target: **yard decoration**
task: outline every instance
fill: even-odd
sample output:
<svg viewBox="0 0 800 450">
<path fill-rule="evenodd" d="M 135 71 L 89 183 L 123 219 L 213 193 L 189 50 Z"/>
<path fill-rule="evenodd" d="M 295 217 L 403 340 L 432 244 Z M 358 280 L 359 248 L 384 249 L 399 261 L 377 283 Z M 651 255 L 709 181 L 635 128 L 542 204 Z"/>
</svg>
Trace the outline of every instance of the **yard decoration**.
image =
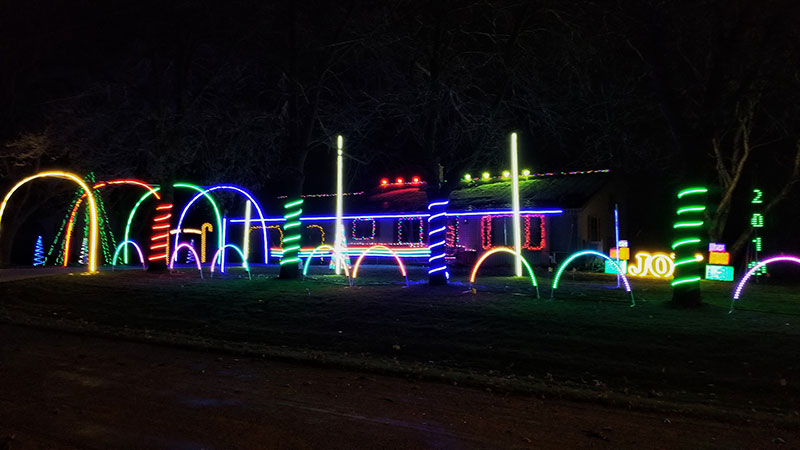
<svg viewBox="0 0 800 450">
<path fill-rule="evenodd" d="M 391 249 L 383 245 L 376 245 L 366 249 L 362 252 L 358 258 L 353 268 L 353 273 L 352 278 L 354 281 L 357 277 L 358 271 L 363 259 L 371 250 L 381 248 L 390 253 L 395 259 L 398 265 L 402 275 L 404 276 L 407 287 L 408 285 L 408 279 L 406 270 L 399 256 Z"/>
<path fill-rule="evenodd" d="M 760 235 L 759 230 L 764 227 L 764 217 L 762 213 L 763 197 L 763 191 L 760 189 L 753 189 L 754 198 L 750 201 L 753 208 L 753 212 L 751 216 L 750 221 L 753 233 L 753 237 L 751 241 L 752 245 L 752 259 L 748 261 L 747 267 L 751 268 L 758 264 L 760 255 L 763 249 L 763 241 Z M 758 271 L 753 275 L 757 277 L 766 274 L 766 265 L 762 265 Z"/>
<path fill-rule="evenodd" d="M 42 236 L 40 234 L 37 238 L 34 249 L 33 264 L 34 267 L 39 266 L 45 266 L 45 260 L 44 253 Z"/>
<path fill-rule="evenodd" d="M 522 248 L 520 224 L 520 210 L 519 187 L 518 162 L 517 139 L 517 133 L 511 133 L 511 169 L 512 175 L 512 199 L 513 221 L 513 229 L 514 249 L 516 253 L 515 262 L 515 273 L 516 277 L 522 277 L 522 257 L 521 252 Z"/>
<path fill-rule="evenodd" d="M 211 276 L 213 279 L 213 274 L 215 270 L 217 260 L 221 260 L 220 268 L 220 273 L 225 273 L 225 265 L 224 267 L 225 259 L 221 254 L 228 248 L 232 248 L 241 256 L 242 260 L 242 267 L 247 271 L 249 279 L 252 280 L 251 271 L 244 254 L 240 248 L 233 244 L 224 244 L 216 253 L 212 259 L 211 269 L 210 270 Z"/>
<path fill-rule="evenodd" d="M 60 171 L 46 171 L 30 176 L 22 180 L 12 187 L 8 192 L 0 205 L 0 234 L 2 231 L 2 217 L 8 202 L 16 190 L 28 182 L 39 178 L 50 177 L 70 180 L 76 183 L 86 192 L 89 203 L 89 213 L 90 217 L 89 224 L 88 272 L 93 273 L 97 271 L 97 259 L 99 235 L 99 223 L 97 206 L 94 197 L 89 186 L 79 177 L 72 173 Z"/>
<path fill-rule="evenodd" d="M 701 279 L 700 262 L 696 256 L 700 249 L 701 237 L 701 232 L 704 225 L 703 214 L 706 208 L 705 203 L 705 198 L 708 192 L 706 187 L 698 186 L 684 189 L 677 193 L 679 206 L 676 212 L 676 220 L 673 225 L 675 240 L 672 245 L 676 255 L 674 265 L 674 277 L 671 283 L 673 290 L 672 301 L 687 306 L 695 306 L 700 304 L 701 300 L 700 287 L 699 283 Z"/>
<path fill-rule="evenodd" d="M 800 257 L 790 256 L 778 256 L 766 259 L 759 262 L 749 269 L 737 284 L 734 290 L 731 305 L 729 312 L 731 314 L 734 310 L 734 303 L 739 300 L 743 289 L 749 279 L 763 267 L 774 262 L 792 262 L 796 264 L 800 264 Z"/>
<path fill-rule="evenodd" d="M 337 253 L 335 248 L 331 246 L 326 244 L 322 244 L 311 251 L 311 252 L 307 257 L 303 270 L 303 277 L 307 276 L 308 269 L 311 261 L 315 254 L 320 250 L 329 250 L 328 255 L 321 255 L 321 257 L 330 256 L 332 259 L 336 257 Z M 342 261 L 341 267 L 343 268 L 345 276 L 346 276 L 350 282 L 350 276 L 348 266 L 345 261 Z M 339 253 L 341 258 L 346 258 L 345 253 Z"/>
<path fill-rule="evenodd" d="M 431 202 L 426 206 L 430 214 L 427 218 L 428 226 L 428 247 L 430 251 L 428 262 L 428 266 L 429 284 L 436 285 L 444 285 L 450 277 L 445 259 L 446 210 L 450 200 L 437 201 Z"/>
<path fill-rule="evenodd" d="M 128 245 L 132 245 L 136 250 L 139 256 L 140 260 L 143 270 L 146 270 L 146 265 L 142 251 L 138 244 L 131 240 L 125 240 L 118 244 L 115 250 L 114 256 L 112 260 L 112 271 L 115 269 L 119 255 L 120 251 Z"/>
<path fill-rule="evenodd" d="M 490 256 L 497 253 L 507 253 L 512 254 L 515 258 L 515 260 L 519 259 L 527 270 L 531 280 L 532 285 L 535 289 L 537 298 L 539 300 L 540 296 L 538 284 L 533 271 L 527 261 L 512 249 L 504 247 L 497 247 L 485 253 L 478 259 L 473 267 L 470 277 L 470 285 L 474 284 L 478 270 L 485 260 Z"/>
<path fill-rule="evenodd" d="M 652 276 L 658 278 L 668 278 L 673 275 L 675 268 L 675 264 L 670 256 L 665 253 L 659 252 L 652 253 L 642 251 L 635 254 L 636 265 L 629 264 L 626 272 L 630 275 L 639 277 Z"/>
<path fill-rule="evenodd" d="M 283 266 L 287 264 L 296 264 L 302 261 L 298 258 L 298 252 L 301 247 L 300 243 L 301 241 L 300 226 L 301 224 L 300 217 L 303 211 L 302 207 L 304 200 L 300 198 L 288 202 L 284 204 L 285 213 L 284 218 L 285 222 L 283 228 L 285 235 L 283 239 L 284 245 L 282 257 L 279 263 L 282 268 L 280 273 L 285 277 L 294 277 L 291 272 L 284 272 Z"/>
<path fill-rule="evenodd" d="M 600 252 L 589 250 L 585 250 L 574 253 L 567 258 L 559 267 L 554 278 L 551 290 L 551 300 L 554 296 L 554 293 L 558 286 L 561 277 L 565 269 L 571 262 L 579 257 L 589 255 L 601 257 L 607 261 L 615 267 L 623 282 L 626 291 L 630 294 L 631 300 L 631 307 L 635 306 L 635 301 L 633 293 L 627 277 L 621 269 L 611 257 Z"/>
<path fill-rule="evenodd" d="M 157 261 L 163 259 L 166 266 L 169 256 L 169 242 L 170 220 L 172 216 L 172 208 L 175 206 L 171 203 L 165 203 L 157 206 L 155 215 L 153 219 L 151 242 L 150 248 L 151 253 L 147 261 Z"/>
<path fill-rule="evenodd" d="M 233 185 L 220 184 L 212 186 L 206 189 L 201 189 L 184 207 L 178 220 L 177 229 L 181 230 L 182 225 L 189 208 L 198 200 L 203 196 L 210 199 L 209 194 L 219 190 L 235 192 L 245 197 L 255 208 L 261 221 L 262 226 L 266 223 L 264 214 L 260 205 L 248 191 L 240 187 Z M 269 251 L 267 230 L 262 227 L 262 232 L 264 251 L 264 262 L 268 264 Z M 246 217 L 241 221 L 245 223 L 245 236 L 249 235 L 250 225 L 249 227 L 250 219 L 247 215 L 248 210 L 246 205 Z M 220 233 L 219 238 L 220 247 L 225 243 L 224 237 Z M 246 238 L 244 247 L 249 251 L 249 238 Z M 180 230 L 176 237 L 176 244 L 180 242 Z M 218 220 L 219 230 L 222 230 L 221 221 Z M 215 205 L 212 200 L 212 202 L 218 215 L 218 212 Z M 245 251 L 245 255 L 249 254 Z"/>
<path fill-rule="evenodd" d="M 187 248 L 189 252 L 188 254 L 192 256 L 195 263 L 200 274 L 200 278 L 203 279 L 203 274 L 201 265 L 196 251 L 192 245 L 188 243 L 182 243 L 177 245 L 171 257 L 169 266 L 170 270 L 174 269 L 174 264 L 177 259 L 179 252 L 181 248 Z"/>
</svg>

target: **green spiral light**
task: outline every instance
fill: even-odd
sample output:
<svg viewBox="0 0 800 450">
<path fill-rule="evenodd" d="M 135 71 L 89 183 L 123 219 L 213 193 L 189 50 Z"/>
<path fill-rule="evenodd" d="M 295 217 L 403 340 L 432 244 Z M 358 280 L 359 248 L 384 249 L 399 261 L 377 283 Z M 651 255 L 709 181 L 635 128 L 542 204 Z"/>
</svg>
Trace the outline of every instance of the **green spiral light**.
<svg viewBox="0 0 800 450">
<path fill-rule="evenodd" d="M 676 286 L 697 283 L 701 280 L 699 269 L 700 260 L 694 257 L 696 249 L 701 242 L 700 231 L 704 225 L 703 214 L 706 207 L 698 202 L 698 197 L 707 195 L 708 189 L 704 187 L 692 187 L 681 190 L 676 197 L 684 204 L 679 207 L 676 212 L 677 219 L 672 226 L 675 231 L 675 239 L 671 247 L 676 253 L 675 273 L 671 285 Z"/>
<path fill-rule="evenodd" d="M 301 198 L 284 204 L 285 213 L 284 217 L 285 221 L 283 227 L 284 233 L 283 244 L 284 242 L 283 256 L 279 263 L 281 266 L 291 263 L 300 263 L 298 253 L 301 247 L 300 242 L 301 237 L 300 232 L 300 217 L 302 213 L 302 207 L 304 200 Z"/>
</svg>

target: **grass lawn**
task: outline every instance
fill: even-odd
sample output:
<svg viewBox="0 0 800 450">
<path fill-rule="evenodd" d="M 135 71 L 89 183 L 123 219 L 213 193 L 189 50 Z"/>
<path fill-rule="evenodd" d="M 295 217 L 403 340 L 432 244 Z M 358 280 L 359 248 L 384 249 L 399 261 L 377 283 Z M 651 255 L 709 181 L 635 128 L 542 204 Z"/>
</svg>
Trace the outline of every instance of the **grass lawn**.
<svg viewBox="0 0 800 450">
<path fill-rule="evenodd" d="M 199 279 L 196 271 L 184 269 L 172 274 L 155 275 L 132 270 L 86 275 L 73 274 L 0 283 L 0 316 L 3 320 L 137 338 L 205 346 L 389 372 L 542 395 L 590 399 L 633 407 L 673 409 L 698 413 L 775 420 L 791 424 L 800 421 L 800 297 L 796 286 L 748 284 L 734 314 L 728 314 L 732 283 L 703 282 L 705 306 L 696 310 L 671 309 L 666 303 L 670 296 L 669 282 L 631 278 L 637 305 L 631 308 L 628 294 L 616 288 L 614 275 L 568 273 L 563 277 L 554 300 L 550 301 L 550 273 L 538 273 L 542 299 L 537 301 L 525 279 L 493 276 L 488 267 L 472 294 L 461 273 L 448 286 L 432 288 L 418 280 L 407 287 L 394 266 L 363 266 L 355 286 L 349 288 L 344 278 L 331 275 L 322 267 L 312 267 L 312 278 L 301 281 L 274 280 L 275 268 L 256 268 L 252 282 L 233 268 L 226 278 Z M 424 280 L 425 269 L 410 268 L 409 279 Z"/>
</svg>

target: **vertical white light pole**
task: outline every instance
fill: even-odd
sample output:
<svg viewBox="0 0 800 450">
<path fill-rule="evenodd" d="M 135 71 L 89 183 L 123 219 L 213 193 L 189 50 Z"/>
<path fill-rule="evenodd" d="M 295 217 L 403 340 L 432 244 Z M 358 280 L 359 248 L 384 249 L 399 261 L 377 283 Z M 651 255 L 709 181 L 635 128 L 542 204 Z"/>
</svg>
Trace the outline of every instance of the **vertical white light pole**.
<svg viewBox="0 0 800 450">
<path fill-rule="evenodd" d="M 335 272 L 338 276 L 341 272 L 341 264 L 343 260 L 343 255 L 342 253 L 344 245 L 343 214 L 343 139 L 341 135 L 337 135 L 337 186 L 336 209 L 335 240 L 335 249 L 334 253 L 335 263 Z"/>
<path fill-rule="evenodd" d="M 220 272 L 225 274 L 225 269 L 226 257 L 225 259 L 226 250 L 225 245 L 227 245 L 227 217 L 223 217 L 223 221 L 222 226 L 223 224 L 222 235 L 222 242 L 223 246 L 221 252 L 220 259 L 219 257 L 220 263 Z"/>
<path fill-rule="evenodd" d="M 247 200 L 245 208 L 244 236 L 243 239 L 243 253 L 246 261 L 250 260 L 249 259 L 249 241 L 251 222 L 251 210 L 252 204 L 250 200 Z"/>
<path fill-rule="evenodd" d="M 512 198 L 513 220 L 513 229 L 514 245 L 517 256 L 515 259 L 515 273 L 518 278 L 522 276 L 521 243 L 520 214 L 519 179 L 517 141 L 517 133 L 511 133 L 511 161 L 512 183 Z"/>
</svg>

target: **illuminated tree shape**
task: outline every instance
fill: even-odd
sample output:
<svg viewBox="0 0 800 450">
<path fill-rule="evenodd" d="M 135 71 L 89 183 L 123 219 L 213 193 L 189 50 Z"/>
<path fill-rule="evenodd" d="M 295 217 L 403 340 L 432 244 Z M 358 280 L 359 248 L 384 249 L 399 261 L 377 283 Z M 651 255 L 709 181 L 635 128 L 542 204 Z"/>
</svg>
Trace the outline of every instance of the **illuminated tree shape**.
<svg viewBox="0 0 800 450">
<path fill-rule="evenodd" d="M 183 221 L 188 210 L 194 202 L 198 200 L 202 196 L 208 197 L 208 193 L 219 190 L 224 190 L 238 192 L 248 199 L 256 209 L 261 220 L 261 224 L 264 225 L 266 221 L 259 203 L 255 199 L 249 192 L 239 187 L 231 185 L 215 185 L 200 192 L 196 195 L 187 203 L 182 212 L 178 221 L 177 228 L 179 231 L 176 236 L 176 243 L 180 243 L 180 232 Z M 263 232 L 264 260 L 265 264 L 268 263 L 269 252 L 268 245 L 268 239 L 266 229 L 261 228 Z M 220 231 L 222 228 L 221 223 L 218 223 Z M 220 240 L 220 245 L 223 243 Z"/>
<path fill-rule="evenodd" d="M 597 256 L 603 258 L 611 263 L 612 266 L 621 277 L 625 287 L 626 291 L 630 293 L 631 299 L 631 306 L 635 306 L 635 299 L 629 282 L 625 274 L 612 258 L 602 253 L 590 250 L 575 252 L 567 258 L 559 267 L 555 276 L 551 290 L 551 300 L 554 296 L 554 293 L 558 286 L 561 277 L 565 269 L 571 262 L 579 257 L 589 255 Z"/>
<path fill-rule="evenodd" d="M 531 280 L 532 285 L 536 291 L 537 299 L 539 299 L 540 295 L 537 282 L 534 273 L 526 259 L 510 248 L 498 247 L 483 254 L 474 265 L 470 277 L 470 284 L 474 283 L 477 276 L 478 270 L 486 259 L 490 256 L 497 253 L 507 253 L 513 255 L 516 260 L 520 260 L 528 272 Z"/>
<path fill-rule="evenodd" d="M 79 264 L 86 264 L 87 260 L 88 245 L 88 241 L 87 238 L 83 238 L 82 241 L 80 253 L 79 258 Z"/>
<path fill-rule="evenodd" d="M 303 274 L 304 277 L 307 276 L 307 272 L 311 261 L 314 256 L 318 251 L 324 249 L 329 250 L 329 254 L 321 256 L 330 256 L 332 259 L 336 253 L 336 249 L 330 245 L 324 244 L 313 249 L 309 256 L 308 256 L 304 265 Z M 340 266 L 344 268 L 345 276 L 349 278 L 349 274 L 347 264 L 343 262 Z M 345 258 L 344 253 L 340 253 L 340 258 Z"/>
<path fill-rule="evenodd" d="M 408 279 L 406 270 L 402 262 L 400 257 L 393 250 L 386 246 L 382 245 L 376 245 L 368 248 L 363 251 L 359 256 L 353 268 L 353 275 L 352 277 L 354 281 L 357 277 L 358 270 L 364 257 L 373 249 L 384 249 L 394 257 L 400 269 L 401 273 L 404 277 L 406 282 L 406 286 L 408 286 Z"/>
<path fill-rule="evenodd" d="M 112 260 L 112 270 L 114 270 L 119 256 L 120 251 L 128 245 L 132 245 L 136 250 L 139 256 L 140 260 L 143 270 L 146 270 L 146 266 L 144 257 L 140 247 L 132 240 L 126 240 L 119 243 L 115 250 L 114 256 Z"/>
<path fill-rule="evenodd" d="M 43 240 L 41 234 L 37 238 L 34 249 L 33 264 L 34 267 L 39 266 L 44 266 L 45 262 L 43 244 Z"/>
<path fill-rule="evenodd" d="M 773 262 L 792 262 L 800 265 L 800 257 L 784 256 L 779 256 L 766 259 L 759 262 L 749 269 L 737 284 L 733 294 L 731 305 L 729 312 L 733 312 L 734 308 L 734 303 L 739 299 L 743 289 L 749 279 L 762 267 Z"/>
<path fill-rule="evenodd" d="M 220 272 L 225 273 L 224 259 L 221 258 L 221 253 L 228 248 L 233 248 L 237 252 L 238 252 L 242 259 L 242 267 L 247 271 L 250 281 L 252 278 L 249 266 L 242 250 L 236 246 L 232 244 L 225 244 L 222 248 L 218 249 L 213 258 L 212 257 L 211 274 L 212 279 L 215 267 L 215 264 L 218 259 L 222 259 L 222 263 L 220 266 Z"/>
<path fill-rule="evenodd" d="M 28 182 L 38 178 L 51 177 L 70 180 L 76 182 L 87 194 L 89 201 L 90 210 L 89 233 L 89 260 L 88 271 L 92 273 L 97 271 L 97 258 L 99 234 L 99 224 L 97 207 L 94 196 L 89 187 L 81 178 L 71 173 L 59 171 L 51 171 L 47 172 L 42 172 L 26 178 L 19 182 L 9 190 L 0 206 L 0 234 L 2 231 L 2 217 L 7 204 L 9 200 L 15 191 Z"/>
<path fill-rule="evenodd" d="M 64 243 L 64 260 L 63 264 L 65 268 L 68 264 L 71 238 L 74 227 L 76 214 L 86 196 L 85 192 L 75 203 L 69 217 L 65 234 Z M 160 200 L 160 196 L 157 192 L 158 188 L 155 188 L 151 185 L 143 181 L 132 179 L 116 179 L 118 180 L 105 181 L 97 183 L 91 188 L 94 190 L 109 186 L 118 185 L 135 185 L 140 186 L 148 190 L 149 194 L 153 195 Z M 126 247 L 124 259 L 127 265 L 127 247 Z"/>
<path fill-rule="evenodd" d="M 170 260 L 169 266 L 170 270 L 174 269 L 174 265 L 178 255 L 180 248 L 187 248 L 190 255 L 193 255 L 196 265 L 200 274 L 200 278 L 203 279 L 203 274 L 201 265 L 196 251 L 193 246 L 188 243 L 181 243 L 176 247 Z M 213 262 L 212 265 L 213 268 Z"/>
<path fill-rule="evenodd" d="M 199 259 L 197 255 L 197 254 L 196 250 L 195 252 L 189 252 L 187 255 L 186 263 L 195 263 L 200 260 Z M 194 239 L 190 239 L 189 245 L 194 249 L 195 243 Z"/>
<path fill-rule="evenodd" d="M 137 202 L 131 211 L 128 218 L 125 230 L 125 234 L 124 236 L 125 240 L 129 240 L 130 229 L 133 218 L 140 204 L 151 195 L 154 195 L 161 188 L 154 188 L 152 191 L 145 193 Z M 205 196 L 209 201 L 215 213 L 218 229 L 218 230 L 222 230 L 222 217 L 216 204 L 210 196 L 206 194 Z M 176 183 L 172 185 L 175 188 L 185 188 L 194 190 L 198 192 L 203 192 L 202 188 L 193 184 L 183 183 Z M 220 248 L 223 244 L 221 233 L 218 237 L 218 245 Z M 124 253 L 124 260 L 127 265 L 127 253 Z"/>
</svg>

